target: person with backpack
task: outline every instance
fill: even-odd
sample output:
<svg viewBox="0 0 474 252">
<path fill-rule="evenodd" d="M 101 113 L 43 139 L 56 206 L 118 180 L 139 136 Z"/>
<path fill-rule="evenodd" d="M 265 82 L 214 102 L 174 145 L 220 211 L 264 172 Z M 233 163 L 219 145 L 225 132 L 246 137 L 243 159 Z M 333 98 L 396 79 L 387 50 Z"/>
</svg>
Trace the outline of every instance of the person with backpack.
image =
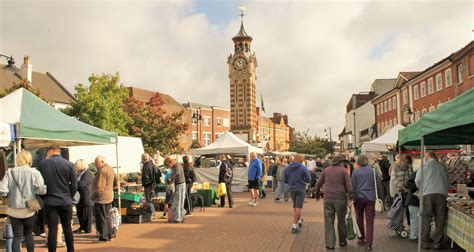
<svg viewBox="0 0 474 252">
<path fill-rule="evenodd" d="M 231 190 L 231 186 L 233 177 L 233 166 L 229 160 L 227 160 L 226 155 L 222 154 L 218 157 L 221 162 L 219 174 L 218 183 L 225 183 L 228 200 L 229 206 L 229 208 L 232 208 L 234 203 Z M 220 197 L 220 207 L 225 207 L 225 199 L 226 195 Z"/>
<path fill-rule="evenodd" d="M 153 204 L 152 199 L 157 182 L 159 183 L 161 176 L 161 170 L 157 169 L 150 157 L 146 152 L 142 156 L 142 161 L 143 165 L 142 172 L 142 184 L 144 188 L 144 196 L 149 208 L 152 213 L 153 217 L 155 213 L 155 209 Z"/>
</svg>

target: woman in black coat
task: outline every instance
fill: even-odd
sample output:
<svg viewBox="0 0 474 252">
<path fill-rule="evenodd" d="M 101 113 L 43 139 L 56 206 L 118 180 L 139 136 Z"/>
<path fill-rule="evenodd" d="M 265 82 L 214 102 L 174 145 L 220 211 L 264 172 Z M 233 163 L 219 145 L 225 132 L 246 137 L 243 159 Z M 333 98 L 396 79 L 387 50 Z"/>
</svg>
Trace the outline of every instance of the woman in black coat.
<svg viewBox="0 0 474 252">
<path fill-rule="evenodd" d="M 93 180 L 93 174 L 89 169 L 88 165 L 85 160 L 81 159 L 75 162 L 75 167 L 78 178 L 78 187 L 77 191 L 80 196 L 80 201 L 76 204 L 77 216 L 79 221 L 80 227 L 74 232 L 79 234 L 82 233 L 91 233 L 91 229 L 92 215 L 93 204 L 91 198 L 91 188 Z"/>
</svg>

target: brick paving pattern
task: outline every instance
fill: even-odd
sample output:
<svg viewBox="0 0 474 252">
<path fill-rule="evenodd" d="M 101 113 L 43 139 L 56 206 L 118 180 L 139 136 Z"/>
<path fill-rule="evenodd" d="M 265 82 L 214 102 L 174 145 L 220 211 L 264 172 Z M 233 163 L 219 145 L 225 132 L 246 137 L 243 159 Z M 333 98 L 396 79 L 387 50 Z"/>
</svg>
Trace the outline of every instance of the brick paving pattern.
<svg viewBox="0 0 474 252">
<path fill-rule="evenodd" d="M 75 242 L 77 251 L 199 251 L 325 251 L 323 214 L 322 202 L 311 199 L 304 206 L 303 212 L 304 224 L 301 233 L 293 235 L 290 231 L 292 216 L 292 207 L 291 202 L 274 203 L 270 192 L 268 198 L 259 202 L 259 206 L 255 208 L 247 206 L 248 194 L 240 193 L 235 196 L 236 204 L 233 209 L 211 207 L 202 212 L 196 211 L 193 216 L 187 218 L 185 224 L 169 224 L 164 220 L 155 220 L 151 223 L 139 224 L 123 224 L 119 230 L 118 237 L 111 242 L 100 244 L 96 243 L 96 238 L 92 235 L 75 235 Z M 385 227 L 386 219 L 383 215 L 377 214 L 373 251 L 392 252 L 404 252 L 417 251 L 416 244 L 400 237 L 390 238 Z M 358 246 L 356 240 L 348 242 L 348 246 L 343 248 L 336 247 L 336 251 L 366 251 L 363 247 Z M 36 237 L 37 245 L 36 251 L 47 251 L 44 245 L 44 239 Z M 0 244 L 0 249 L 5 247 L 3 240 Z M 452 249 L 444 251 L 463 251 L 458 249 Z M 64 247 L 57 251 L 67 251 Z"/>
</svg>

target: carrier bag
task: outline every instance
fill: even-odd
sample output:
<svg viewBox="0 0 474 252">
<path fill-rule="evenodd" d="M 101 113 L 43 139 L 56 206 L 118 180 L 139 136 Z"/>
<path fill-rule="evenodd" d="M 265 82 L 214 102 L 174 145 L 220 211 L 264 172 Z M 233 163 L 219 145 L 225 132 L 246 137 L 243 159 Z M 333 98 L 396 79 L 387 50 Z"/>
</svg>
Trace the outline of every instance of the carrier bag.
<svg viewBox="0 0 474 252">
<path fill-rule="evenodd" d="M 217 192 L 218 197 L 221 197 L 226 195 L 227 194 L 226 190 L 226 186 L 225 183 L 221 183 L 218 185 Z"/>
</svg>

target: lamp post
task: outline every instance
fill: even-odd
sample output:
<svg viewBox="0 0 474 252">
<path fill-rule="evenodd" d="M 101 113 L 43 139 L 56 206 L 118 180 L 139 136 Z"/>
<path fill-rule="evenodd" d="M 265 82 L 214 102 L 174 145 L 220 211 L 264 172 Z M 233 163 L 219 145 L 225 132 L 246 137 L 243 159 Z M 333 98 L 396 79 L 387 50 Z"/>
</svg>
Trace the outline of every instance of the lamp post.
<svg viewBox="0 0 474 252">
<path fill-rule="evenodd" d="M 7 60 L 7 65 L 2 69 L 4 69 L 9 72 L 13 74 L 14 73 L 18 71 L 18 70 L 15 66 L 15 61 L 13 57 L 11 56 L 13 55 L 9 56 L 2 54 L 0 54 L 0 57 L 6 58 Z"/>
<path fill-rule="evenodd" d="M 355 150 L 357 145 L 356 142 L 357 144 L 356 139 L 356 114 L 357 113 L 353 112 L 353 117 L 354 123 L 353 121 L 354 126 L 353 130 L 354 140 L 354 152 L 355 154 Z"/>
<path fill-rule="evenodd" d="M 324 129 L 325 134 L 326 132 L 326 137 L 328 137 L 328 135 L 327 130 L 329 133 L 329 138 L 330 142 L 332 142 L 332 138 L 331 127 L 327 128 L 329 129 Z"/>
<path fill-rule="evenodd" d="M 403 107 L 403 111 L 406 111 L 409 117 L 409 121 L 408 124 L 412 124 L 412 118 L 413 112 L 411 108 L 406 104 Z"/>
<path fill-rule="evenodd" d="M 192 120 L 196 120 L 197 123 L 195 124 L 197 125 L 196 128 L 198 136 L 197 135 L 197 140 L 201 145 L 201 136 L 199 124 L 201 123 L 199 123 L 202 119 L 201 110 L 200 106 L 197 111 L 193 112 L 192 116 Z"/>
</svg>

